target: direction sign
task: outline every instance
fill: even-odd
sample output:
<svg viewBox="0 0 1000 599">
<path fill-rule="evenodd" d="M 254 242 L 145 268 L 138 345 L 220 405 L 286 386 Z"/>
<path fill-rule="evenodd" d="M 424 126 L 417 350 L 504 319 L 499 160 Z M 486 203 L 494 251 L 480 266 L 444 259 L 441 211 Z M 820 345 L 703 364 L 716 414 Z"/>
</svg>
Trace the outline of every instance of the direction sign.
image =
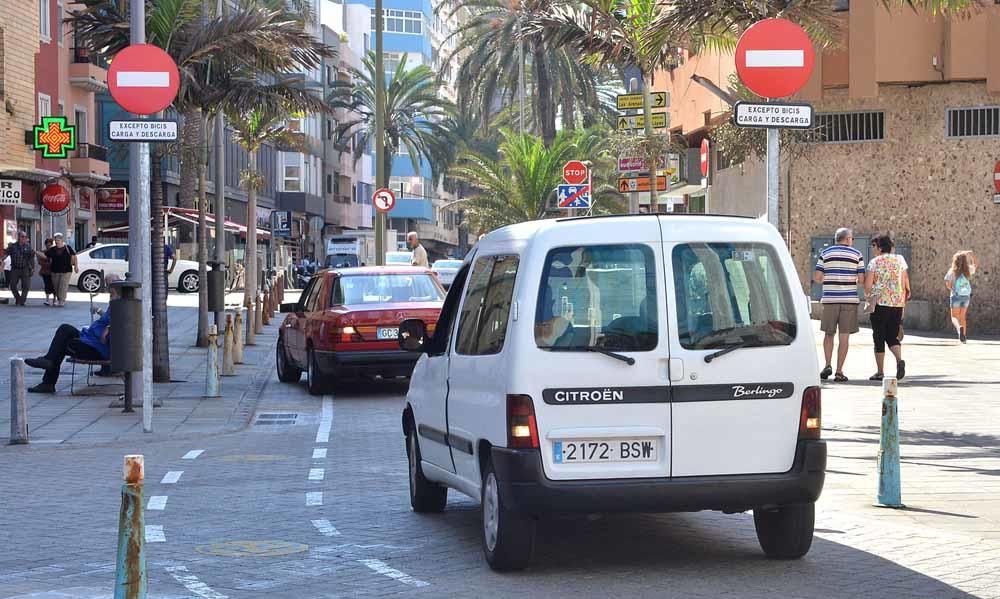
<svg viewBox="0 0 1000 599">
<path fill-rule="evenodd" d="M 154 142 L 175 141 L 177 137 L 177 121 L 149 120 L 111 120 L 108 125 L 109 137 L 110 141 L 141 142 Z"/>
<path fill-rule="evenodd" d="M 813 107 L 808 104 L 737 102 L 734 109 L 734 123 L 741 127 L 790 128 L 804 129 L 812 127 L 813 119 Z"/>
<path fill-rule="evenodd" d="M 1000 194 L 1000 161 L 998 161 L 995 166 L 994 173 L 994 183 L 997 193 Z"/>
<path fill-rule="evenodd" d="M 390 211 L 394 208 L 397 199 L 391 189 L 387 188 L 382 188 L 377 190 L 373 194 L 373 203 L 376 209 L 380 212 L 386 213 Z"/>
<path fill-rule="evenodd" d="M 179 87 L 179 75 L 177 67 L 172 58 L 164 50 L 149 44 L 134 44 L 117 53 L 109 66 L 107 78 L 110 93 L 115 101 L 128 112 L 140 115 L 150 115 L 165 109 L 175 100 Z"/>
<path fill-rule="evenodd" d="M 703 178 L 708 176 L 710 164 L 710 148 L 708 139 L 703 139 L 700 146 L 700 167 Z"/>
<path fill-rule="evenodd" d="M 619 94 L 616 98 L 617 110 L 643 109 L 643 95 L 641 94 Z M 668 97 L 667 92 L 651 92 L 651 107 L 655 109 L 658 108 L 666 108 L 668 105 Z"/>
<path fill-rule="evenodd" d="M 644 115 L 634 115 L 630 116 L 618 116 L 618 130 L 635 130 L 644 128 Z M 667 112 L 659 112 L 657 113 L 652 113 L 652 128 L 665 128 L 667 125 Z"/>
<path fill-rule="evenodd" d="M 634 156 L 619 156 L 618 161 L 618 170 L 621 172 L 626 172 L 647 170 L 646 165 L 646 161 L 642 157 Z M 657 164 L 656 169 L 663 170 L 667 169 L 667 158 L 663 155 L 659 155 L 656 160 Z"/>
<path fill-rule="evenodd" d="M 735 55 L 736 68 L 740 79 L 751 91 L 764 98 L 781 98 L 795 94 L 807 83 L 813 70 L 815 54 L 813 45 L 806 32 L 798 25 L 785 19 L 766 19 L 753 24 L 743 33 L 737 45 Z"/>
<path fill-rule="evenodd" d="M 589 168 L 582 161 L 576 160 L 571 160 L 566 162 L 563 168 L 562 173 L 563 180 L 568 184 L 573 185 L 580 185 L 586 183 L 589 177 Z"/>
<path fill-rule="evenodd" d="M 618 188 L 621 193 L 638 192 L 646 192 L 650 191 L 650 178 L 647 176 L 642 176 L 638 177 L 620 177 L 618 180 Z M 656 191 L 665 191 L 667 187 L 666 175 L 657 175 L 656 180 Z"/>
<path fill-rule="evenodd" d="M 589 184 L 578 185 L 568 184 L 559 184 L 557 190 L 558 208 L 591 208 L 591 197 Z"/>
</svg>

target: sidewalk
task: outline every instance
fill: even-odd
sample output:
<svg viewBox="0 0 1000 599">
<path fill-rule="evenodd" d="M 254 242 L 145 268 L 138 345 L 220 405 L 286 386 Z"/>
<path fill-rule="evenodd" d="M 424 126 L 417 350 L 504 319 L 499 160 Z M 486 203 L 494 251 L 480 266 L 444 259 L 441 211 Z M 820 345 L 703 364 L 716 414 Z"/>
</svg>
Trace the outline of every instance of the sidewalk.
<svg viewBox="0 0 1000 599">
<path fill-rule="evenodd" d="M 254 405 L 273 364 L 273 350 L 279 321 L 275 318 L 257 338 L 257 346 L 245 348 L 244 365 L 236 365 L 236 376 L 222 378 L 222 398 L 204 398 L 207 349 L 194 347 L 197 323 L 197 295 L 170 294 L 168 301 L 171 383 L 154 384 L 154 397 L 163 401 L 162 407 L 154 408 L 152 433 L 143 433 L 141 404 L 134 413 L 123 414 L 121 407 L 109 407 L 124 387 L 114 378 L 96 378 L 91 382 L 109 387 L 86 388 L 86 368 L 77 366 L 75 389 L 88 395 L 71 396 L 70 391 L 70 364 L 64 363 L 55 395 L 27 394 L 29 437 L 32 444 L 97 444 L 123 440 L 154 440 L 237 430 L 245 426 L 252 415 Z M 53 308 L 42 305 L 42 294 L 31 293 L 28 307 L 0 306 L 0 322 L 9 323 L 0 339 L 0 445 L 7 444 L 10 432 L 10 356 L 34 357 L 45 353 L 54 330 L 63 322 L 83 327 L 90 322 L 88 294 L 70 292 L 66 308 Z M 27 387 L 40 382 L 42 371 L 26 368 Z M 240 303 L 243 294 L 230 294 L 226 305 Z M 107 295 L 97 297 L 94 305 L 107 306 Z"/>
</svg>

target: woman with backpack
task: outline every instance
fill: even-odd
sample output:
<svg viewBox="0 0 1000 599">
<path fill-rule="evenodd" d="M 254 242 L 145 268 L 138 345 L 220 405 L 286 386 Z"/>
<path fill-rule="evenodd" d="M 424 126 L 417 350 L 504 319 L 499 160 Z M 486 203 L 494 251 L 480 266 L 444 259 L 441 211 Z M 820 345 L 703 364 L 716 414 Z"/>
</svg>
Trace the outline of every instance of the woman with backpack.
<svg viewBox="0 0 1000 599">
<path fill-rule="evenodd" d="M 960 251 L 953 256 L 952 265 L 945 277 L 945 283 L 950 292 L 950 301 L 951 317 L 961 343 L 967 343 L 967 311 L 971 301 L 972 291 L 971 279 L 976 269 L 976 262 L 975 255 L 970 251 Z"/>
</svg>

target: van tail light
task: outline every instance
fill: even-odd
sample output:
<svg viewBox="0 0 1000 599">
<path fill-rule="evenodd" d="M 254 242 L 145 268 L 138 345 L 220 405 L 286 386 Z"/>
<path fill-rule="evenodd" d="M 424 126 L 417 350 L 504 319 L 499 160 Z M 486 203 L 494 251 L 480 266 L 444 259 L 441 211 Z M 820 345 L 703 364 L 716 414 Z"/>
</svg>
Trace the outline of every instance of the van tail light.
<svg viewBox="0 0 1000 599">
<path fill-rule="evenodd" d="M 532 398 L 527 395 L 507 395 L 508 448 L 521 449 L 536 449 L 540 447 L 536 419 L 534 411 Z"/>
<path fill-rule="evenodd" d="M 821 391 L 820 387 L 814 386 L 805 389 L 802 399 L 799 432 L 799 439 L 820 439 L 821 435 Z"/>
</svg>

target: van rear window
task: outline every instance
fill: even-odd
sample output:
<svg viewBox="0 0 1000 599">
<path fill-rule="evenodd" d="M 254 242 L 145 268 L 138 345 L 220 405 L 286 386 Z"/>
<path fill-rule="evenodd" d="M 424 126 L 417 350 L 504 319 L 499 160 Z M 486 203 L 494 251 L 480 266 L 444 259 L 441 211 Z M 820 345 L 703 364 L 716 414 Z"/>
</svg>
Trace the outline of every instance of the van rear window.
<svg viewBox="0 0 1000 599">
<path fill-rule="evenodd" d="M 687 349 L 711 349 L 729 346 L 758 347 L 790 344 L 795 339 L 797 327 L 791 294 L 776 252 L 769 245 L 750 243 L 692 243 L 677 245 L 673 250 L 672 258 L 680 344 Z"/>
<path fill-rule="evenodd" d="M 539 292 L 535 321 L 535 339 L 538 347 L 568 350 L 597 347 L 613 351 L 649 351 L 657 346 L 657 325 L 655 261 L 651 247 L 635 244 L 574 246 L 551 249 L 546 257 Z"/>
</svg>

